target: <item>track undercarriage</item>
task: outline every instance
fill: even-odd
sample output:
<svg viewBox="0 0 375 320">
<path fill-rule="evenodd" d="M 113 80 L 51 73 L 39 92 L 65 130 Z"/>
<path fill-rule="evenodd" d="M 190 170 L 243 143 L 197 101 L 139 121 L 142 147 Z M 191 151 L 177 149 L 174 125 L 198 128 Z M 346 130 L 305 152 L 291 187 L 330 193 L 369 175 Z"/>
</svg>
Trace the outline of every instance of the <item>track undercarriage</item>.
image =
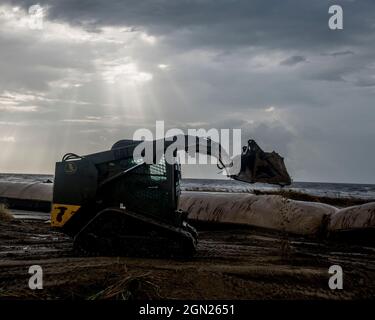
<svg viewBox="0 0 375 320">
<path fill-rule="evenodd" d="M 122 255 L 155 257 L 174 256 L 184 256 L 194 254 L 197 242 L 197 233 L 194 228 L 185 222 L 180 226 L 174 226 L 152 218 L 125 209 L 115 208 L 108 208 L 99 212 L 74 238 L 74 250 L 80 254 L 91 255 L 122 256 Z"/>
</svg>

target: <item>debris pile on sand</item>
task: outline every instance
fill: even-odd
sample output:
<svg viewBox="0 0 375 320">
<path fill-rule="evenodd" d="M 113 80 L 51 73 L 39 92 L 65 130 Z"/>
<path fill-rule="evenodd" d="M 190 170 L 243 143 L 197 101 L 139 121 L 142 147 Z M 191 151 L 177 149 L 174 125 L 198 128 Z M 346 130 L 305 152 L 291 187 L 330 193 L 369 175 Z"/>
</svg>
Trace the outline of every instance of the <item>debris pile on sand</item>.
<svg viewBox="0 0 375 320">
<path fill-rule="evenodd" d="M 10 212 L 5 204 L 1 203 L 0 204 L 0 220 L 12 220 L 13 218 L 12 214 Z"/>
<path fill-rule="evenodd" d="M 157 298 L 161 298 L 159 291 L 159 287 L 155 284 L 153 282 L 150 276 L 150 273 L 144 273 L 146 274 L 134 275 L 131 274 L 123 277 L 118 281 L 95 294 L 89 297 L 88 300 L 105 300 L 109 299 L 120 300 L 147 299 L 148 300 Z"/>
</svg>

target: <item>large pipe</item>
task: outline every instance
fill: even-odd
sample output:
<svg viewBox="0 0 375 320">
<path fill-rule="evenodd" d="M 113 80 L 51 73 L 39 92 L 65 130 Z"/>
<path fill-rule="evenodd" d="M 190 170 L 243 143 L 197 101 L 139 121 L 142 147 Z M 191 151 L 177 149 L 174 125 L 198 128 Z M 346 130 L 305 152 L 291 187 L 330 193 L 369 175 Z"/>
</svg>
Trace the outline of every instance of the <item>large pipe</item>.
<svg viewBox="0 0 375 320">
<path fill-rule="evenodd" d="M 258 195 L 242 193 L 202 192 L 184 192 L 181 198 L 180 207 L 189 213 L 189 218 L 193 220 L 224 223 L 231 223 L 251 226 L 294 234 L 318 236 L 324 234 L 329 216 L 339 210 L 334 207 L 326 204 L 301 201 L 290 200 L 277 195 Z"/>
<path fill-rule="evenodd" d="M 375 202 L 339 210 L 327 204 L 290 200 L 276 195 L 255 195 L 247 193 L 203 192 L 183 192 L 180 199 L 180 208 L 188 212 L 191 220 L 215 223 L 228 223 L 253 226 L 283 232 L 310 236 L 323 235 L 332 238 L 343 238 L 351 240 L 362 238 L 366 243 L 373 243 L 375 231 Z M 32 183 L 0 182 L 0 201 L 8 204 L 10 208 L 31 210 L 48 212 L 51 206 L 53 187 L 52 183 L 36 182 Z"/>
<path fill-rule="evenodd" d="M 51 183 L 34 182 L 30 183 L 16 182 L 0 182 L 0 202 L 7 204 L 9 208 L 41 211 L 46 212 L 50 211 L 51 204 L 52 200 L 53 184 Z"/>
</svg>

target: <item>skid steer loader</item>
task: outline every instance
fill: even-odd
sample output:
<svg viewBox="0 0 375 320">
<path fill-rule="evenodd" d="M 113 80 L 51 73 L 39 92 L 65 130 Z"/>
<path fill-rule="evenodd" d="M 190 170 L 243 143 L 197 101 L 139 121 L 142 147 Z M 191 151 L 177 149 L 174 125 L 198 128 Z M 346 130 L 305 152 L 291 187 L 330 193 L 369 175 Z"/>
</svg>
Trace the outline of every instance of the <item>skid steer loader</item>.
<svg viewBox="0 0 375 320">
<path fill-rule="evenodd" d="M 110 150 L 83 156 L 69 153 L 64 156 L 61 162 L 56 163 L 51 220 L 51 225 L 74 238 L 74 249 L 81 254 L 98 255 L 185 256 L 194 254 L 197 244 L 197 232 L 187 221 L 188 213 L 178 210 L 181 173 L 179 164 L 166 161 L 164 154 L 171 142 L 163 140 L 161 145 L 159 140 L 148 142 L 154 151 L 153 162 L 149 163 L 134 157 L 134 150 L 145 141 L 119 140 Z M 205 153 L 218 159 L 219 169 L 224 169 L 229 177 L 250 183 L 259 182 L 286 185 L 291 184 L 291 179 L 286 169 L 283 158 L 274 152 L 270 153 L 264 152 L 252 139 L 244 149 L 239 159 L 230 159 L 220 144 L 201 138 L 183 136 L 186 143 L 175 148 L 172 157 L 177 157 L 177 151 L 191 151 L 191 146 L 196 153 Z M 234 160 L 239 161 L 240 167 L 236 172 L 231 171 Z"/>
</svg>

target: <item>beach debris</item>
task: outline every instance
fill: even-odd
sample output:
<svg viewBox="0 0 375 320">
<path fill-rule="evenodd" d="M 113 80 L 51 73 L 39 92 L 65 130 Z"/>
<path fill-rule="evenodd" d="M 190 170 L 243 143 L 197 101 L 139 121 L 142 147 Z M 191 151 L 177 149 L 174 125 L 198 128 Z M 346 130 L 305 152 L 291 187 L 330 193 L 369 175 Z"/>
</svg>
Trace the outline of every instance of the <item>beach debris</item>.
<svg viewBox="0 0 375 320">
<path fill-rule="evenodd" d="M 118 281 L 102 290 L 90 296 L 88 300 L 122 300 L 145 299 L 150 299 L 161 298 L 159 291 L 160 288 L 155 284 L 150 277 L 150 273 L 143 273 L 145 274 L 134 275 L 130 274 L 125 276 Z"/>
<path fill-rule="evenodd" d="M 5 204 L 1 203 L 0 204 L 0 219 L 3 220 L 12 220 L 13 218 L 12 214 L 10 212 Z"/>
</svg>

